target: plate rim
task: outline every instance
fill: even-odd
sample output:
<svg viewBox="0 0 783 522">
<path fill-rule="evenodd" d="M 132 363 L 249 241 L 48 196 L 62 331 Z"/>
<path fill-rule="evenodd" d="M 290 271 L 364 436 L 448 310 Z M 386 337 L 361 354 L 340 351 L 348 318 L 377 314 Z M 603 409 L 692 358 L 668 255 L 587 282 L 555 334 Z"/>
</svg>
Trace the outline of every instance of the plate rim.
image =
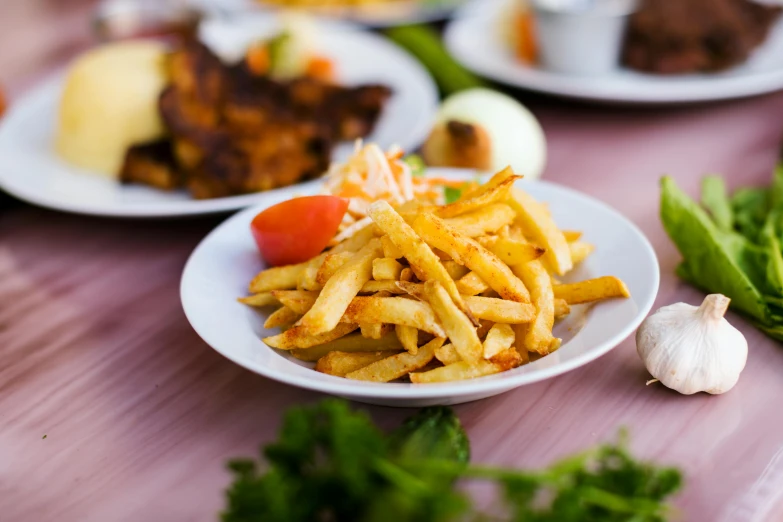
<svg viewBox="0 0 783 522">
<path fill-rule="evenodd" d="M 18 177 L 26 175 L 13 165 L 13 158 L 5 154 L 0 156 L 0 190 L 24 202 L 47 209 L 88 216 L 133 219 L 148 219 L 205 216 L 235 211 L 282 197 L 289 197 L 293 193 L 319 183 L 319 179 L 305 181 L 297 184 L 268 191 L 217 198 L 198 200 L 191 198 L 181 200 L 141 202 L 125 205 L 75 203 L 67 199 L 54 197 L 47 193 L 42 193 L 25 184 L 13 181 Z M 438 106 L 438 93 L 436 84 L 425 68 L 406 51 L 386 37 L 361 28 L 351 31 L 341 32 L 337 37 L 370 40 L 376 45 L 396 54 L 400 62 L 416 76 L 417 97 L 423 100 L 422 104 L 428 106 L 426 114 L 417 117 L 415 124 L 397 139 L 397 143 L 405 143 L 406 149 L 415 150 L 427 137 Z M 36 105 L 60 96 L 67 72 L 67 68 L 61 68 L 26 90 L 23 95 L 12 103 L 7 114 L 0 122 L 0 153 L 16 142 L 4 143 L 23 119 L 33 116 L 30 112 Z M 84 176 L 95 176 L 99 182 L 108 181 L 87 172 Z M 158 190 L 151 187 L 141 187 L 150 190 Z M 56 153 L 49 151 L 54 158 Z M 77 166 L 70 169 L 78 170 Z"/>
<path fill-rule="evenodd" d="M 466 31 L 473 37 L 487 38 L 488 33 L 482 24 L 492 23 L 496 21 L 503 3 L 496 0 L 487 3 L 483 12 L 476 12 L 475 0 L 462 8 L 444 30 L 443 37 L 446 47 L 458 62 L 475 73 L 509 86 L 559 97 L 597 102 L 627 104 L 666 105 L 719 101 L 751 97 L 774 92 L 783 89 L 783 69 L 759 74 L 742 76 L 715 76 L 704 80 L 713 83 L 709 93 L 697 90 L 680 93 L 664 91 L 656 93 L 651 90 L 639 91 L 632 88 L 620 91 L 608 91 L 604 88 L 591 86 L 586 87 L 578 82 L 579 76 L 561 74 L 534 68 L 504 59 L 502 69 L 486 67 L 481 61 L 469 59 L 463 54 L 460 41 L 464 41 Z M 663 82 L 673 77 L 649 74 L 651 81 Z M 515 76 L 521 69 L 530 76 L 524 79 Z M 630 71 L 643 77 L 645 73 Z M 777 23 L 783 25 L 783 18 Z M 596 78 L 586 77 L 592 81 Z M 762 44 L 757 50 L 764 48 Z"/>
<path fill-rule="evenodd" d="M 324 8 L 310 8 L 309 15 L 329 19 L 341 19 L 363 27 L 376 28 L 390 28 L 405 25 L 435 22 L 448 19 L 470 0 L 451 0 L 449 4 L 435 7 L 415 6 L 424 3 L 420 0 L 406 0 L 404 4 L 413 5 L 417 9 L 414 16 L 374 16 L 361 11 L 370 10 L 369 6 L 352 10 L 349 5 L 340 10 L 330 11 Z M 240 13 L 249 12 L 278 12 L 286 8 L 263 2 L 259 2 L 251 0 L 233 0 L 229 2 L 225 2 L 218 6 L 216 0 L 200 0 L 200 4 L 204 5 L 212 16 L 223 17 L 236 16 Z M 221 5 L 226 3 L 230 5 Z"/>
<path fill-rule="evenodd" d="M 228 218 L 208 233 L 194 249 L 184 266 L 180 282 L 180 301 L 187 320 L 200 338 L 215 351 L 241 367 L 270 379 L 290 385 L 333 395 L 398 401 L 428 399 L 453 398 L 475 395 L 484 396 L 509 390 L 564 374 L 599 358 L 618 346 L 631 335 L 649 313 L 654 305 L 660 285 L 660 266 L 654 249 L 648 238 L 635 223 L 607 204 L 593 197 L 566 186 L 543 180 L 525 181 L 544 186 L 583 199 L 587 204 L 600 207 L 614 219 L 618 220 L 630 229 L 640 242 L 645 256 L 652 262 L 651 291 L 639 305 L 633 319 L 614 335 L 594 346 L 586 353 L 577 356 L 570 360 L 536 372 L 515 374 L 506 372 L 504 377 L 493 376 L 456 382 L 404 387 L 389 386 L 384 383 L 356 383 L 339 377 L 326 381 L 311 380 L 306 377 L 275 372 L 258 365 L 254 366 L 246 364 L 228 350 L 213 345 L 193 317 L 195 313 L 188 303 L 187 295 L 190 291 L 188 280 L 198 257 L 208 242 L 238 221 L 246 220 L 248 216 L 263 209 L 263 204 L 248 208 Z M 430 169 L 444 175 L 443 171 L 452 171 L 456 169 Z"/>
</svg>

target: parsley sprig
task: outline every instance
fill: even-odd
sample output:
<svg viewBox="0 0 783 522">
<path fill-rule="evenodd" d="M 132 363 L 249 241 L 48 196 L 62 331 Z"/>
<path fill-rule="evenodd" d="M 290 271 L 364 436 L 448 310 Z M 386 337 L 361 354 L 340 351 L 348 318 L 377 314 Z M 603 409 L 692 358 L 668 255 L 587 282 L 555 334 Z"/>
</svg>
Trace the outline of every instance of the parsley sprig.
<svg viewBox="0 0 783 522">
<path fill-rule="evenodd" d="M 222 516 L 223 522 L 512 522 L 662 522 L 672 513 L 665 501 L 681 487 L 680 471 L 637 461 L 627 453 L 623 436 L 617 445 L 605 445 L 557 463 L 542 471 L 527 471 L 469 464 L 470 450 L 468 437 L 451 409 L 443 407 L 424 408 L 389 435 L 382 433 L 365 414 L 350 410 L 344 401 L 328 400 L 316 405 L 292 408 L 286 416 L 277 441 L 262 449 L 265 466 L 253 460 L 236 460 L 228 464 L 235 478 L 227 493 L 227 507 Z M 494 483 L 498 493 L 498 509 L 492 513 L 480 512 L 460 485 L 468 480 Z"/>
</svg>

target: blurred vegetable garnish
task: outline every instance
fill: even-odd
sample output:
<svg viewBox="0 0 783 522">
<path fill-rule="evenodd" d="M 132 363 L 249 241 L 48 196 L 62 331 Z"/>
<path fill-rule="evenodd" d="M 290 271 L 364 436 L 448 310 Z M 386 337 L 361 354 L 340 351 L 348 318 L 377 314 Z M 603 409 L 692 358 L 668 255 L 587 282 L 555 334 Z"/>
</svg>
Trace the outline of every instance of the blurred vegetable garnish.
<svg viewBox="0 0 783 522">
<path fill-rule="evenodd" d="M 7 107 L 7 103 L 4 91 L 3 90 L 1 85 L 0 87 L 0 117 L 2 117 Z"/>
<path fill-rule="evenodd" d="M 664 501 L 681 487 L 681 474 L 676 470 L 636 461 L 626 451 L 623 444 L 603 446 L 560 462 L 546 470 L 529 471 L 473 465 L 469 463 L 469 440 L 458 419 L 449 407 L 424 408 L 389 435 L 382 433 L 364 413 L 351 411 L 344 401 L 328 400 L 316 405 L 292 408 L 287 414 L 277 441 L 263 448 L 264 466 L 253 460 L 239 460 L 229 463 L 235 478 L 228 491 L 228 506 L 221 516 L 224 522 L 301 522 L 354 521 L 367 522 L 520 521 L 541 522 L 614 521 L 657 522 L 667 520 L 672 508 Z M 458 487 L 458 480 L 484 481 L 495 485 L 501 509 L 491 514 L 477 511 L 468 494 Z"/>
<path fill-rule="evenodd" d="M 712 293 L 721 293 L 731 298 L 731 306 L 753 319 L 760 329 L 775 339 L 783 340 L 783 252 L 780 245 L 783 240 L 783 165 L 776 170 L 770 187 L 741 188 L 729 197 L 723 179 L 713 176 L 703 179 L 701 205 L 696 203 L 677 187 L 673 179 L 666 177 L 662 181 L 661 217 L 664 227 L 684 258 L 677 270 L 679 276 L 694 285 Z"/>
<path fill-rule="evenodd" d="M 437 33 L 432 29 L 423 25 L 412 25 L 391 28 L 386 31 L 387 36 L 416 57 L 433 76 L 443 96 L 467 89 L 484 86 L 484 82 L 472 73 L 457 63 L 443 45 Z"/>
</svg>

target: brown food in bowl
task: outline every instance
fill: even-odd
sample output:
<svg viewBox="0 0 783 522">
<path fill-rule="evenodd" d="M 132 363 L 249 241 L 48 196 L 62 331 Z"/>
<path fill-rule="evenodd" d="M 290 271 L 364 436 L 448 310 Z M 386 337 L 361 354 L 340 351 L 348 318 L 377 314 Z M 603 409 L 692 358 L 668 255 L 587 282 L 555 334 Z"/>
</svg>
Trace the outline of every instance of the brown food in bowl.
<svg viewBox="0 0 783 522">
<path fill-rule="evenodd" d="M 753 50 L 765 40 L 771 27 L 780 15 L 781 8 L 762 5 L 749 0 L 642 0 L 639 11 L 631 17 L 623 52 L 623 62 L 629 67 L 643 71 L 662 74 L 675 74 L 724 70 L 747 60 Z"/>
</svg>

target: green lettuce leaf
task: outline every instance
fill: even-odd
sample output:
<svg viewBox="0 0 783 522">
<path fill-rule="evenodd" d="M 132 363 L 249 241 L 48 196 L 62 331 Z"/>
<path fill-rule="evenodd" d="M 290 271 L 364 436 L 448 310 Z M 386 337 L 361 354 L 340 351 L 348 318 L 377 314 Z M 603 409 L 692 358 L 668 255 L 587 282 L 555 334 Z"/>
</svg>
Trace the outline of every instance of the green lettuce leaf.
<svg viewBox="0 0 783 522">
<path fill-rule="evenodd" d="M 756 241 L 760 231 L 764 224 L 769 210 L 770 192 L 769 188 L 743 188 L 736 191 L 732 198 L 731 202 L 735 218 L 734 222 L 739 232 L 752 241 Z"/>
<path fill-rule="evenodd" d="M 756 274 L 768 265 L 757 250 L 748 247 L 749 243 L 735 234 L 722 232 L 701 207 L 678 188 L 673 179 L 667 176 L 662 179 L 661 218 L 666 231 L 684 258 L 683 266 L 678 269 L 678 274 L 691 283 L 707 291 L 721 293 L 731 298 L 735 308 L 762 322 L 768 322 L 770 312 L 760 291 L 745 271 Z M 763 280 L 763 276 L 757 275 L 752 279 Z"/>
<path fill-rule="evenodd" d="M 734 230 L 734 216 L 731 204 L 727 194 L 727 190 L 723 179 L 717 176 L 707 176 L 702 181 L 702 187 L 701 202 L 704 208 L 709 212 L 717 226 L 722 230 L 729 231 Z"/>
</svg>

